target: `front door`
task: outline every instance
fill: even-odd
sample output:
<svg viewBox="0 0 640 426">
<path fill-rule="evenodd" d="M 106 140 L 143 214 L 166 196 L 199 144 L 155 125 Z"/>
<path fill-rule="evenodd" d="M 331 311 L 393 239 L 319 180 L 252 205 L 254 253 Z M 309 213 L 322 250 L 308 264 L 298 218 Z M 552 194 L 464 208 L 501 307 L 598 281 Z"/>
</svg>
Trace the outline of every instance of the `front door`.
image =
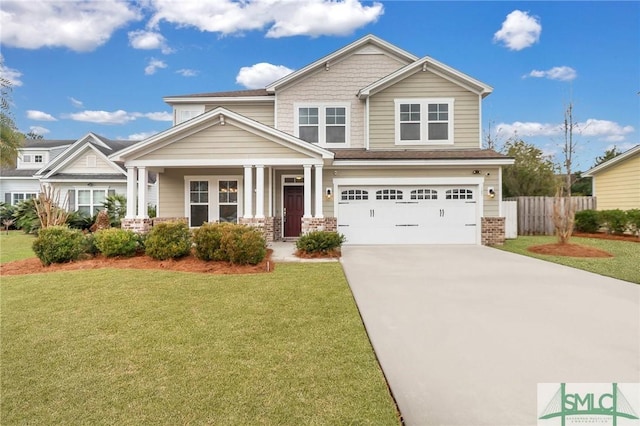
<svg viewBox="0 0 640 426">
<path fill-rule="evenodd" d="M 284 186 L 284 237 L 298 237 L 301 233 L 301 224 L 304 211 L 304 186 Z"/>
</svg>

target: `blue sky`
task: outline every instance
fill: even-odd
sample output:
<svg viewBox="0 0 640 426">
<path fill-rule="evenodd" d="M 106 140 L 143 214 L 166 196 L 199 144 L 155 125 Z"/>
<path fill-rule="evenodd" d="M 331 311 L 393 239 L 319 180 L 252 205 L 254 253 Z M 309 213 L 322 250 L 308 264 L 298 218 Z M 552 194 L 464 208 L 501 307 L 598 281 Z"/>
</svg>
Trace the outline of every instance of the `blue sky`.
<svg viewBox="0 0 640 426">
<path fill-rule="evenodd" d="M 578 145 L 574 170 L 590 169 L 595 158 L 614 145 L 622 151 L 640 143 L 640 2 L 482 2 L 277 0 L 205 1 L 142 0 L 134 3 L 116 0 L 86 1 L 2 1 L 0 5 L 1 75 L 14 83 L 12 112 L 20 131 L 41 133 L 46 139 L 77 139 L 91 131 L 113 139 L 141 139 L 171 126 L 170 108 L 161 100 L 165 96 L 260 87 L 370 33 L 420 57 L 428 55 L 494 87 L 494 92 L 483 102 L 483 125 L 486 132 L 490 127 L 500 145 L 515 133 L 560 160 L 562 139 L 561 125 L 566 105 L 573 100 Z"/>
</svg>

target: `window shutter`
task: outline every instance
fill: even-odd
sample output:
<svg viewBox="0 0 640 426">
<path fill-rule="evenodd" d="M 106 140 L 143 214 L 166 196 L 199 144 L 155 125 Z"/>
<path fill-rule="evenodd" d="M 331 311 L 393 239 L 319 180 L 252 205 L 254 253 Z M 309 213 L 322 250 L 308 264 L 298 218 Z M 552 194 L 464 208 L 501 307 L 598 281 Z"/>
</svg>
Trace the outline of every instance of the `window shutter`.
<svg viewBox="0 0 640 426">
<path fill-rule="evenodd" d="M 11 205 L 12 199 L 12 194 L 8 192 L 6 193 L 5 194 L 5 202 L 7 205 Z"/>
<path fill-rule="evenodd" d="M 116 190 L 114 189 L 108 189 L 107 194 L 107 196 L 112 196 L 116 195 Z"/>
<path fill-rule="evenodd" d="M 75 190 L 71 189 L 69 190 L 68 191 L 68 211 L 72 212 L 76 210 L 75 201 Z"/>
</svg>

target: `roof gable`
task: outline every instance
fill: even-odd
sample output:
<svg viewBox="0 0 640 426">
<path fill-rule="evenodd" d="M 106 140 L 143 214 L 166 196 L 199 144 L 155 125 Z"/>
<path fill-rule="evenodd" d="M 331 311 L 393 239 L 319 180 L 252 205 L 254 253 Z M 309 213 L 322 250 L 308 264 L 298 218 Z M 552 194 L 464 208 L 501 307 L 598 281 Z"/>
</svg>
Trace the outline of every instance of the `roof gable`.
<svg viewBox="0 0 640 426">
<path fill-rule="evenodd" d="M 222 107 L 219 107 L 179 124 L 119 152 L 109 158 L 115 161 L 133 161 L 164 147 L 216 125 L 223 126 L 229 124 L 293 150 L 315 158 L 333 158 L 333 153 L 317 146 L 303 141 L 288 134 Z"/>
<path fill-rule="evenodd" d="M 320 69 L 330 67 L 332 63 L 339 61 L 348 56 L 357 52 L 361 54 L 374 53 L 382 53 L 390 55 L 406 63 L 410 63 L 416 60 L 416 56 L 401 49 L 373 35 L 368 35 L 356 41 L 286 76 L 267 86 L 266 91 L 272 93 Z"/>
<path fill-rule="evenodd" d="M 640 154 L 640 144 L 634 147 L 615 157 L 588 170 L 583 176 L 588 177 L 592 177 L 596 174 L 610 168 L 623 162 L 629 159 L 634 158 Z"/>
<path fill-rule="evenodd" d="M 86 135 L 75 142 L 37 172 L 36 175 L 46 178 L 50 177 L 54 174 L 59 172 L 74 161 L 88 148 L 94 150 L 98 156 L 108 163 L 113 162 L 107 157 L 107 153 L 110 153 L 120 149 L 123 143 L 118 141 L 111 141 L 107 139 L 90 132 Z M 114 171 L 123 172 L 123 170 L 117 165 L 113 163 L 112 167 Z"/>
<path fill-rule="evenodd" d="M 423 58 L 405 66 L 393 73 L 373 83 L 359 91 L 358 96 L 360 99 L 364 99 L 379 92 L 392 85 L 418 72 L 431 72 L 484 97 L 488 95 L 493 91 L 492 87 L 446 65 L 428 56 Z"/>
</svg>

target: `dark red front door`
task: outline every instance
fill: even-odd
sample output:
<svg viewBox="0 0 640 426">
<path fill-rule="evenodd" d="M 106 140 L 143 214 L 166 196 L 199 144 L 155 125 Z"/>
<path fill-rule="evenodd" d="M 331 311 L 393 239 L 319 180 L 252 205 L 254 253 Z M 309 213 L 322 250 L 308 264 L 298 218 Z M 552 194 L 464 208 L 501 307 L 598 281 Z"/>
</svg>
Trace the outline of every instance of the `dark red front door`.
<svg viewBox="0 0 640 426">
<path fill-rule="evenodd" d="M 304 186 L 284 186 L 284 216 L 285 220 L 284 227 L 284 237 L 298 237 L 301 233 L 301 222 L 304 211 Z"/>
</svg>

